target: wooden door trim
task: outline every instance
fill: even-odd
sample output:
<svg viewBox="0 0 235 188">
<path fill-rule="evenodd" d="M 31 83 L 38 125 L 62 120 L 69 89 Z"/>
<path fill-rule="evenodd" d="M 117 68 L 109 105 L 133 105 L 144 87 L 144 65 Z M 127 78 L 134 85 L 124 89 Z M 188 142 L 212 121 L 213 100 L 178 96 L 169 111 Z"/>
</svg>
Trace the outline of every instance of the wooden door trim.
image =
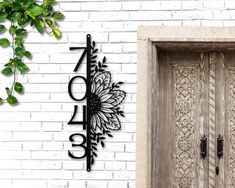
<svg viewBox="0 0 235 188">
<path fill-rule="evenodd" d="M 136 143 L 137 151 L 137 159 L 136 184 L 137 188 L 152 188 L 152 172 L 154 169 L 155 161 L 151 159 L 154 155 L 154 150 L 152 150 L 152 143 L 157 142 L 157 138 L 153 136 L 156 133 L 159 122 L 159 106 L 158 95 L 159 88 L 157 55 L 158 50 L 201 50 L 210 51 L 218 49 L 227 50 L 235 50 L 235 27 L 166 27 L 142 26 L 138 28 L 138 54 L 137 87 L 137 145 Z"/>
</svg>

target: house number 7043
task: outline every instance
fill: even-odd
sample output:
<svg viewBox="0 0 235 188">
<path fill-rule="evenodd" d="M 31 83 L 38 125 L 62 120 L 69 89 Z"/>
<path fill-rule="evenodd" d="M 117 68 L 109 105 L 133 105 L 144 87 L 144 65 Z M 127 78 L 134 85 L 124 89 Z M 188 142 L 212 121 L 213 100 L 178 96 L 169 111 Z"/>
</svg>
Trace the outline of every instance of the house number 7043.
<svg viewBox="0 0 235 188">
<path fill-rule="evenodd" d="M 87 157 L 87 171 L 91 171 L 91 168 L 90 145 L 91 140 L 90 135 L 90 103 L 91 83 L 90 75 L 91 69 L 90 63 L 91 61 L 91 36 L 87 34 L 87 43 L 86 47 L 71 47 L 70 50 L 83 50 L 82 56 L 80 58 L 73 72 L 77 72 L 79 68 L 85 57 L 86 55 L 87 67 L 86 73 L 87 79 L 82 76 L 74 76 L 70 81 L 68 87 L 68 91 L 69 95 L 73 100 L 78 102 L 86 99 L 86 105 L 87 106 L 83 105 L 83 121 L 74 121 L 75 117 L 77 113 L 78 107 L 76 104 L 74 107 L 74 111 L 73 115 L 71 119 L 68 123 L 70 125 L 75 124 L 79 125 L 83 125 L 83 130 L 86 130 L 86 136 L 80 133 L 76 133 L 71 135 L 69 139 L 71 143 L 72 141 L 72 147 L 80 147 L 84 149 L 84 154 L 81 156 L 75 156 L 72 152 L 68 151 L 68 155 L 72 158 L 79 159 Z M 72 86 L 74 82 L 77 79 L 82 79 L 86 85 L 86 91 L 84 97 L 80 99 L 75 98 L 72 92 Z M 75 141 L 74 138 L 75 136 L 79 136 L 84 140 L 79 144 L 74 144 L 73 142 Z"/>
</svg>

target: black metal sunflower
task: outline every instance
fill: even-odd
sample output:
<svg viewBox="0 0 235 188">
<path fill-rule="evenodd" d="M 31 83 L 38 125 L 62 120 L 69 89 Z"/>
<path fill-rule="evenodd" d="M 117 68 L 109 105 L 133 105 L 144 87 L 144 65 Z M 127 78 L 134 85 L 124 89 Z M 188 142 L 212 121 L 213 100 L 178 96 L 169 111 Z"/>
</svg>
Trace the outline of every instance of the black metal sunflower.
<svg viewBox="0 0 235 188">
<path fill-rule="evenodd" d="M 103 58 L 102 62 L 96 61 L 97 55 L 94 55 L 99 51 L 95 47 L 95 41 L 92 44 L 92 56 L 91 67 L 93 68 L 91 71 L 91 104 L 90 108 L 91 114 L 91 157 L 91 163 L 94 164 L 94 158 L 97 157 L 97 146 L 100 142 L 103 148 L 105 146 L 104 141 L 106 139 L 106 135 L 113 138 L 111 131 L 116 131 L 121 129 L 120 116 L 124 117 L 124 111 L 121 110 L 119 106 L 122 103 L 126 96 L 126 91 L 120 90 L 120 86 L 124 83 L 123 82 L 113 83 L 112 80 L 112 76 L 110 72 L 104 69 L 107 68 L 106 61 L 106 57 Z"/>
</svg>

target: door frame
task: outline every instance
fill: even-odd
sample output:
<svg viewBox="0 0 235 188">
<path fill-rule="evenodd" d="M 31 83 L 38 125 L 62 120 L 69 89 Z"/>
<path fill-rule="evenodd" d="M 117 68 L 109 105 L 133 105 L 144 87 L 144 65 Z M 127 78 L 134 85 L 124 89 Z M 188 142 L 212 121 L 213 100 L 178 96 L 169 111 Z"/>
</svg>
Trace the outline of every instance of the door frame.
<svg viewBox="0 0 235 188">
<path fill-rule="evenodd" d="M 154 160 L 152 160 L 155 151 L 152 143 L 158 142 L 158 138 L 154 137 L 156 133 L 159 122 L 159 92 L 158 94 L 159 89 L 157 53 L 158 49 L 173 50 L 208 50 L 210 51 L 214 49 L 229 50 L 235 50 L 235 27 L 178 27 L 140 26 L 138 29 L 138 53 L 137 76 L 137 140 L 136 149 L 137 153 L 136 164 L 136 188 L 156 188 L 152 186 L 153 175 L 156 165 Z"/>
</svg>

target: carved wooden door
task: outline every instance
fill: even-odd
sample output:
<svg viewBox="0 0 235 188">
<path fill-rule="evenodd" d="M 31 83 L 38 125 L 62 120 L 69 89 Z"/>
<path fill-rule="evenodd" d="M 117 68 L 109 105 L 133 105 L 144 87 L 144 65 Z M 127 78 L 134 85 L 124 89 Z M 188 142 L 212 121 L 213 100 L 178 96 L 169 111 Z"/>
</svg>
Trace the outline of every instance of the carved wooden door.
<svg viewBox="0 0 235 188">
<path fill-rule="evenodd" d="M 160 121 L 156 134 L 157 142 L 153 147 L 156 155 L 153 160 L 157 162 L 153 169 L 152 176 L 154 176 L 153 187 L 162 188 L 235 188 L 235 52 L 192 52 L 160 52 L 158 57 L 160 77 L 159 81 L 160 95 L 159 115 Z M 200 147 L 204 134 L 206 139 L 206 156 L 204 156 Z"/>
</svg>

